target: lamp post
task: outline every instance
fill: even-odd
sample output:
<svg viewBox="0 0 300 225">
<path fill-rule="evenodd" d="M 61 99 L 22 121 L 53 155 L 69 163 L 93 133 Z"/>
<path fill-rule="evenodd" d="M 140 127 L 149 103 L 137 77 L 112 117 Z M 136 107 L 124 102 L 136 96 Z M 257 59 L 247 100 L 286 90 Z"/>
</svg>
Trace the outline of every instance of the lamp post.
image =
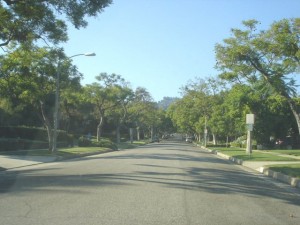
<svg viewBox="0 0 300 225">
<path fill-rule="evenodd" d="M 207 147 L 207 136 L 208 132 L 207 127 L 207 118 L 205 115 L 205 122 L 204 137 L 204 147 Z"/>
<path fill-rule="evenodd" d="M 247 154 L 251 155 L 252 151 L 252 137 L 251 132 L 253 131 L 253 127 L 255 118 L 254 114 L 246 114 L 246 119 L 247 131 L 247 135 L 246 152 Z"/>
<path fill-rule="evenodd" d="M 55 152 L 57 149 L 57 131 L 59 122 L 59 118 L 58 114 L 59 110 L 59 100 L 60 94 L 59 96 L 60 88 L 60 69 L 61 61 L 59 60 L 57 69 L 56 80 L 56 85 L 55 100 L 54 117 L 53 135 L 52 146 L 52 152 Z M 93 53 L 83 53 L 79 54 L 73 55 L 64 59 L 65 60 L 75 57 L 80 56 L 94 56 L 97 54 Z"/>
</svg>

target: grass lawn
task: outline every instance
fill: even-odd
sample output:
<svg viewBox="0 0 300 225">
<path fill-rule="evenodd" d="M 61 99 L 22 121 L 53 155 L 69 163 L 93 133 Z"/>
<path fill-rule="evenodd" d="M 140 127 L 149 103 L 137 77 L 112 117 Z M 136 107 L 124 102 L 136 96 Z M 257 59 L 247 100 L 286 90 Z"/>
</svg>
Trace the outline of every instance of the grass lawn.
<svg viewBox="0 0 300 225">
<path fill-rule="evenodd" d="M 122 142 L 118 144 L 117 143 L 118 149 L 130 149 L 135 148 L 139 146 L 147 144 L 147 142 L 145 141 L 134 141 L 133 143 L 127 142 Z"/>
<path fill-rule="evenodd" d="M 269 166 L 270 169 L 277 172 L 280 172 L 287 175 L 294 177 L 300 178 L 300 164 L 285 164 L 281 165 L 275 165 Z"/>
<path fill-rule="evenodd" d="M 78 156 L 82 154 L 97 152 L 107 151 L 111 149 L 100 147 L 73 147 L 71 148 L 61 148 L 56 151 L 58 152 L 53 153 L 46 149 L 27 150 L 11 151 L 4 151 L 0 152 L 1 155 L 12 155 L 41 156 L 59 156 L 63 157 Z"/>
<path fill-rule="evenodd" d="M 266 153 L 258 152 L 252 152 L 251 156 L 247 155 L 245 149 L 239 148 L 232 148 L 234 147 L 228 148 L 223 148 L 219 147 L 213 148 L 213 147 L 209 149 L 216 150 L 230 156 L 241 159 L 245 161 L 297 161 L 297 159 L 290 158 L 286 157 L 283 157 L 276 155 Z"/>
<path fill-rule="evenodd" d="M 289 155 L 300 156 L 300 149 L 295 149 L 291 150 L 285 149 L 281 149 L 279 150 L 263 150 L 265 151 L 274 153 L 285 154 Z"/>
<path fill-rule="evenodd" d="M 2 151 L 1 150 L 0 155 L 9 155 L 40 156 L 59 156 L 64 158 L 73 157 L 79 156 L 83 154 L 94 153 L 99 152 L 99 153 L 107 151 L 110 151 L 111 149 L 103 147 L 72 147 L 70 148 L 60 148 L 54 153 L 51 152 L 47 149 L 24 150 L 12 151 Z M 131 144 L 130 142 L 123 142 L 119 144 L 118 143 L 118 148 L 121 149 L 128 149 L 137 147 L 141 145 L 144 145 L 148 142 L 142 141 L 135 141 Z"/>
</svg>

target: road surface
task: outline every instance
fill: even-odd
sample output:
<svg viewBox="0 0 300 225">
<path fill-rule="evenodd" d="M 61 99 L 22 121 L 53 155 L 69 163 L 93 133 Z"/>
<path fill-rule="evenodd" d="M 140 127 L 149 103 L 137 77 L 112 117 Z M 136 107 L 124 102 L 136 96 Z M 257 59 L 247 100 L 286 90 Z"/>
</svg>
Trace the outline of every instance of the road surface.
<svg viewBox="0 0 300 225">
<path fill-rule="evenodd" d="M 268 225 L 300 224 L 300 191 L 288 186 L 229 162 L 192 145 L 178 142 L 162 142 L 147 145 L 137 149 L 114 152 L 61 162 L 49 163 L 24 168 L 20 170 L 12 170 L 0 173 L 0 224 L 7 225 L 75 225 L 79 224 L 90 225 L 186 225 L 260 224 Z"/>
</svg>

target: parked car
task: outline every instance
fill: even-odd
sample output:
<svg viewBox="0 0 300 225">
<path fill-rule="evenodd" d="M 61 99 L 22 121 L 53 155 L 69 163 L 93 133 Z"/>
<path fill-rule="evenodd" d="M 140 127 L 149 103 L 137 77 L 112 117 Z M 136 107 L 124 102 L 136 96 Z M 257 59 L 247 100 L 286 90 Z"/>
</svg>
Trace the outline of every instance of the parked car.
<svg viewBox="0 0 300 225">
<path fill-rule="evenodd" d="M 187 143 L 192 143 L 193 140 L 192 137 L 187 137 L 186 140 Z"/>
</svg>

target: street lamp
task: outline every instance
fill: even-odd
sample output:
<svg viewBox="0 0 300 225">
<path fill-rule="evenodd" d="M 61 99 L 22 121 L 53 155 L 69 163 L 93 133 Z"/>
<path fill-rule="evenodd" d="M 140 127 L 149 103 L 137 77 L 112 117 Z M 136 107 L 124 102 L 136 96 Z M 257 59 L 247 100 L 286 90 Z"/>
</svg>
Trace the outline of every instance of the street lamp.
<svg viewBox="0 0 300 225">
<path fill-rule="evenodd" d="M 57 131 L 59 122 L 59 118 L 58 114 L 59 110 L 59 95 L 60 85 L 59 87 L 60 81 L 60 69 L 61 61 L 59 61 L 58 64 L 56 78 L 56 86 L 55 99 L 54 118 L 53 136 L 52 147 L 52 152 L 55 152 L 57 149 Z M 93 53 L 83 53 L 79 54 L 73 55 L 64 59 L 64 61 L 71 58 L 79 56 L 94 56 L 97 54 Z"/>
</svg>

